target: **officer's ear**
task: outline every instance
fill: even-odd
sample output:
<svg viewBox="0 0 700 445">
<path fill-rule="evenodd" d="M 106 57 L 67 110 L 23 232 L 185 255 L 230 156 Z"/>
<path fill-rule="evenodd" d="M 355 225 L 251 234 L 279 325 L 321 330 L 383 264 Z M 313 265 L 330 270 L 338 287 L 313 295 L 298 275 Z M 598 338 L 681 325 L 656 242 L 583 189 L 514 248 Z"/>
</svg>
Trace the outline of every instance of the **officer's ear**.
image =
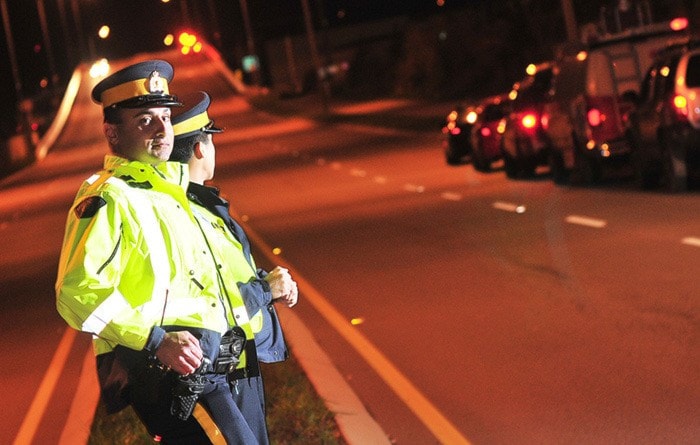
<svg viewBox="0 0 700 445">
<path fill-rule="evenodd" d="M 116 125 L 109 123 L 105 122 L 103 125 L 103 132 L 105 135 L 110 146 L 115 146 L 118 142 L 118 130 Z"/>
<path fill-rule="evenodd" d="M 201 141 L 194 144 L 193 150 L 193 154 L 196 158 L 197 159 L 201 159 L 205 156 Z"/>
</svg>

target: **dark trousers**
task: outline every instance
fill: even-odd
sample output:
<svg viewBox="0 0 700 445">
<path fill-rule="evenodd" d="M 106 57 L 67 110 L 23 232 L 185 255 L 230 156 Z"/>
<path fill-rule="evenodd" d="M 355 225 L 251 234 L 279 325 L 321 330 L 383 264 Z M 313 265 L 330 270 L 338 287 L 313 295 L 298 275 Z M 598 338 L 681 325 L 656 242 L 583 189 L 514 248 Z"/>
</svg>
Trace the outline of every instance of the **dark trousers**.
<svg viewBox="0 0 700 445">
<path fill-rule="evenodd" d="M 231 390 L 234 400 L 240 411 L 255 435 L 260 445 L 269 445 L 269 439 L 266 418 L 263 382 L 261 375 L 256 377 L 244 378 L 237 380 L 231 382 Z"/>
<path fill-rule="evenodd" d="M 224 437 L 228 444 L 267 444 L 267 432 L 265 428 L 265 442 L 260 441 L 259 423 L 265 423 L 264 412 L 261 419 L 255 417 L 245 418 L 236 401 L 225 375 L 207 375 L 208 379 L 203 392 L 200 396 L 198 401 L 208 412 Z M 189 445 L 210 444 L 208 437 L 195 418 L 191 416 L 185 421 L 180 420 L 170 414 L 170 397 L 161 397 L 162 403 L 155 404 L 132 402 L 132 406 L 151 435 L 160 436 L 162 445 Z M 251 405 L 246 399 L 245 406 Z"/>
</svg>

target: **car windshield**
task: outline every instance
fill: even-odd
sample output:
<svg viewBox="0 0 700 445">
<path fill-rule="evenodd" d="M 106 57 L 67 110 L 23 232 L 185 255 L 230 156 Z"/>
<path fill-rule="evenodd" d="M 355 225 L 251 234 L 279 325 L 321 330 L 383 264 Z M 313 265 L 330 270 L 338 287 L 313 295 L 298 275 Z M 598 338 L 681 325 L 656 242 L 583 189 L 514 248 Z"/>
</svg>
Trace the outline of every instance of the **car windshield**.
<svg viewBox="0 0 700 445">
<path fill-rule="evenodd" d="M 700 87 L 700 54 L 697 54 L 690 57 L 688 64 L 686 75 L 686 83 L 688 87 Z"/>
</svg>

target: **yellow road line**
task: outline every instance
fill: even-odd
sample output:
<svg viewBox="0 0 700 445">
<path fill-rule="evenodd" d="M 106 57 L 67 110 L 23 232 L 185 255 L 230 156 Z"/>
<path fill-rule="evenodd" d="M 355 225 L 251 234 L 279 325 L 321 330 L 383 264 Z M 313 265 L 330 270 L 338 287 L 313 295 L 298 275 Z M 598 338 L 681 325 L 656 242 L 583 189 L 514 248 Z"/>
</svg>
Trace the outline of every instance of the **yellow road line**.
<svg viewBox="0 0 700 445">
<path fill-rule="evenodd" d="M 412 383 L 391 361 L 360 332 L 355 329 L 345 317 L 330 304 L 328 300 L 282 258 L 272 253 L 273 249 L 255 232 L 246 224 L 241 222 L 245 227 L 248 237 L 256 243 L 262 250 L 265 256 L 274 264 L 278 264 L 288 269 L 298 284 L 300 291 L 304 296 L 328 322 L 364 359 L 379 375 L 384 381 L 423 423 L 441 443 L 455 445 L 460 444 L 469 445 L 470 443 L 457 429 Z M 242 220 L 231 210 L 232 214 L 238 221 Z"/>
<path fill-rule="evenodd" d="M 31 444 L 39 424 L 45 412 L 50 398 L 53 393 L 60 375 L 65 365 L 77 332 L 71 328 L 67 328 L 64 333 L 32 402 L 27 414 L 23 420 L 18 433 L 13 443 L 15 445 Z"/>
</svg>

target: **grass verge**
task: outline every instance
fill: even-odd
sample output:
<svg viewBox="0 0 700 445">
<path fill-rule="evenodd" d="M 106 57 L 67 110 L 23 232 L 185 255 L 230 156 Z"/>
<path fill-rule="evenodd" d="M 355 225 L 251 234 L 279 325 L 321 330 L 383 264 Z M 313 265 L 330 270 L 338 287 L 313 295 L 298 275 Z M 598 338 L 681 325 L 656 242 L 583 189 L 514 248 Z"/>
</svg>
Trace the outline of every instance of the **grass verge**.
<svg viewBox="0 0 700 445">
<path fill-rule="evenodd" d="M 272 444 L 289 445 L 313 444 L 342 445 L 346 444 L 340 434 L 333 416 L 316 393 L 306 376 L 292 355 L 286 362 L 271 364 L 262 364 L 265 389 L 268 427 Z M 144 445 L 153 443 L 152 439 L 141 424 L 132 409 L 128 408 L 114 415 L 106 415 L 103 406 L 99 403 L 93 422 L 88 445 Z"/>
</svg>

